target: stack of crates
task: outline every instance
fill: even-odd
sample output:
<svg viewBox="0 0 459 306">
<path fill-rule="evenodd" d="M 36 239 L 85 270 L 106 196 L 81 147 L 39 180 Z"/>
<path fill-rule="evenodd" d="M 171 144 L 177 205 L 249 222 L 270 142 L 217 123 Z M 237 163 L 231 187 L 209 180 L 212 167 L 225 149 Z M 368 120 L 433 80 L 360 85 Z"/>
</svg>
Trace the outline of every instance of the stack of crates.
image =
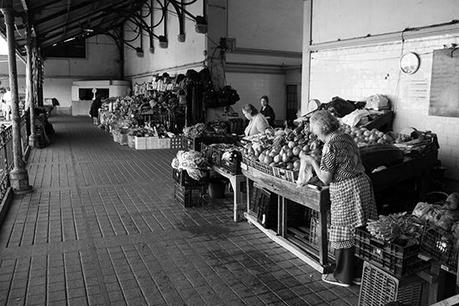
<svg viewBox="0 0 459 306">
<path fill-rule="evenodd" d="M 422 293 L 427 291 L 423 289 L 427 286 L 427 283 L 419 277 L 415 275 L 400 279 L 378 268 L 369 262 L 364 262 L 362 281 L 359 298 L 359 306 L 375 306 L 386 305 L 391 302 L 397 302 L 402 304 L 400 305 L 421 305 L 426 300 Z"/>
<path fill-rule="evenodd" d="M 174 199 L 180 204 L 184 207 L 190 207 L 201 206 L 207 203 L 208 199 L 207 191 L 207 187 L 208 179 L 204 179 L 200 181 L 196 181 L 189 176 L 186 170 L 181 170 L 173 169 L 173 177 L 175 181 L 174 194 Z"/>
</svg>

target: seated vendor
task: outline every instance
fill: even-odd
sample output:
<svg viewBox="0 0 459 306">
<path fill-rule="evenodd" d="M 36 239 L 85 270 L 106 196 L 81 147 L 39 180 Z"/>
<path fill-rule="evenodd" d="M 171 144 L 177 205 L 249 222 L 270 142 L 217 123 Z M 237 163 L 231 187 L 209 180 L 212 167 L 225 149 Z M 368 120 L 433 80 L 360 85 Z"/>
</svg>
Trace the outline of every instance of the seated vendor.
<svg viewBox="0 0 459 306">
<path fill-rule="evenodd" d="M 262 133 L 266 130 L 265 129 L 269 127 L 269 124 L 264 116 L 258 112 L 258 111 L 254 106 L 250 104 L 243 105 L 242 112 L 244 115 L 249 121 L 249 123 L 245 130 L 245 136 L 251 136 L 257 134 Z"/>
<path fill-rule="evenodd" d="M 262 107 L 261 106 L 260 112 L 267 120 L 270 125 L 270 126 L 274 127 L 275 114 L 273 109 L 269 104 L 269 100 L 268 96 L 265 95 L 260 98 L 260 103 Z"/>
</svg>

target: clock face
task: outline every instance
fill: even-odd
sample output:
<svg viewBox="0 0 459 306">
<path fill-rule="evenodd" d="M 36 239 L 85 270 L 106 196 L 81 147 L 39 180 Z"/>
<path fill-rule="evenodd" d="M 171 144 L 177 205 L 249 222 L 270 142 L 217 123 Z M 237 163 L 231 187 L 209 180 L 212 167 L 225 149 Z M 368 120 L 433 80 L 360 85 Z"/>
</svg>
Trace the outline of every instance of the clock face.
<svg viewBox="0 0 459 306">
<path fill-rule="evenodd" d="M 400 60 L 400 68 L 404 73 L 409 74 L 414 74 L 419 68 L 420 64 L 420 60 L 419 56 L 415 53 L 414 52 L 410 52 L 403 55 Z"/>
</svg>

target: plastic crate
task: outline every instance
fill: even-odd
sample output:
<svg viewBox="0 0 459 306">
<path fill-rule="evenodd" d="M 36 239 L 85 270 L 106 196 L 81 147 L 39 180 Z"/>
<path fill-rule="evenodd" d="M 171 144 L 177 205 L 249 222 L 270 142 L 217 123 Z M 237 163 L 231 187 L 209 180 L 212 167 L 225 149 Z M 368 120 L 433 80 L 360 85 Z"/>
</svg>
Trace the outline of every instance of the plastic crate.
<svg viewBox="0 0 459 306">
<path fill-rule="evenodd" d="M 204 136 L 202 137 L 189 138 L 189 137 L 184 138 L 184 148 L 188 150 L 192 150 L 199 151 L 201 150 L 201 144 L 223 143 L 234 143 L 236 140 L 236 138 L 232 136 Z"/>
<path fill-rule="evenodd" d="M 355 234 L 355 255 L 360 258 L 373 264 L 394 276 L 400 277 L 412 274 L 427 268 L 431 264 L 417 257 L 420 250 L 420 245 L 403 246 L 396 243 L 388 243 L 375 238 L 367 231 L 365 226 L 356 228 Z"/>
<path fill-rule="evenodd" d="M 183 137 L 181 135 L 177 135 L 170 139 L 170 148 L 173 149 L 182 149 L 183 145 L 182 147 Z"/>
<path fill-rule="evenodd" d="M 182 170 L 174 169 L 173 167 L 173 178 L 176 182 L 182 186 L 188 187 L 197 186 L 202 186 L 206 184 L 207 182 L 207 178 L 204 179 L 200 181 L 195 180 L 189 176 L 186 170 Z"/>
<path fill-rule="evenodd" d="M 299 172 L 299 171 L 288 170 L 286 169 L 276 167 L 272 167 L 273 171 L 273 175 L 278 178 L 285 180 L 289 182 L 295 183 L 298 178 Z"/>
<path fill-rule="evenodd" d="M 202 206 L 208 202 L 207 186 L 182 186 L 176 182 L 174 190 L 174 199 L 180 204 L 185 207 L 189 207 Z"/>
<path fill-rule="evenodd" d="M 407 277 L 400 280 L 375 266 L 369 262 L 365 262 L 363 267 L 362 282 L 360 289 L 359 300 L 359 306 L 376 306 L 385 305 L 391 302 L 398 302 L 404 305 L 411 305 L 416 306 L 421 304 L 424 288 L 426 283 L 420 278 L 416 276 Z"/>
<path fill-rule="evenodd" d="M 217 149 L 212 146 L 211 145 L 202 143 L 201 146 L 201 151 L 208 162 L 210 164 L 219 167 L 221 163 L 221 157 L 223 153 L 222 151 Z"/>
<path fill-rule="evenodd" d="M 432 225 L 426 229 L 422 238 L 421 245 L 421 250 L 429 254 L 433 258 L 437 260 L 442 264 L 446 266 L 450 270 L 456 272 L 458 263 L 458 253 L 454 246 L 454 236 L 449 232 L 441 228 Z"/>
</svg>

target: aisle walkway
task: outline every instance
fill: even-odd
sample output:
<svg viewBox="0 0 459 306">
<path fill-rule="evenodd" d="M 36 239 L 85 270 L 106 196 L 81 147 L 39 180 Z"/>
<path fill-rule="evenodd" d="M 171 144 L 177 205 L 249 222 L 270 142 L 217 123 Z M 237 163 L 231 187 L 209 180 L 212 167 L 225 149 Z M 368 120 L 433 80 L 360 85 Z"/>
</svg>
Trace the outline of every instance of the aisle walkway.
<svg viewBox="0 0 459 306">
<path fill-rule="evenodd" d="M 193 305 L 356 305 L 358 288 L 332 287 L 320 281 L 320 274 L 271 241 L 255 228 L 245 223 L 232 223 L 230 208 L 215 204 L 202 208 L 185 209 L 174 202 L 170 163 L 174 154 L 171 150 L 137 151 L 115 144 L 106 133 L 91 125 L 86 118 L 55 117 L 51 119 L 57 133 L 56 142 L 45 149 L 33 150 L 29 160 L 30 182 L 35 189 L 34 193 L 16 198 L 0 231 L 0 304 L 19 305 Z"/>
</svg>

